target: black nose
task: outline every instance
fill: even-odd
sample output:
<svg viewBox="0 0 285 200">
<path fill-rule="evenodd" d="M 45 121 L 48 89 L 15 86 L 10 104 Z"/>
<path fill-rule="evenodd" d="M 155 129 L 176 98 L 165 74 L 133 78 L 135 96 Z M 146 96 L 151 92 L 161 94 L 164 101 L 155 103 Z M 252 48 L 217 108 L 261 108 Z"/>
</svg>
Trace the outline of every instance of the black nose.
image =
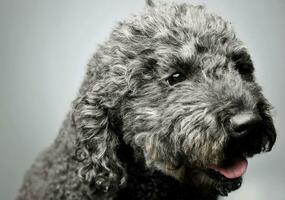
<svg viewBox="0 0 285 200">
<path fill-rule="evenodd" d="M 252 112 L 243 112 L 233 116 L 230 120 L 231 127 L 233 131 L 232 136 L 232 137 L 237 139 L 247 137 L 257 132 L 257 131 L 260 127 L 261 129 L 262 119 L 259 115 Z"/>
</svg>

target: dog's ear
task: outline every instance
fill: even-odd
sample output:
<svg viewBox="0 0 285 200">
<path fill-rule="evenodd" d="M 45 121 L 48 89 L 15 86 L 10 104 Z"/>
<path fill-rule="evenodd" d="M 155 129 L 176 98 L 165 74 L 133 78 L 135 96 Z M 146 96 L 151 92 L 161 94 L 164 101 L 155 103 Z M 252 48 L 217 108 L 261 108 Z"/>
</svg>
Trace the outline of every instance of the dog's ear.
<svg viewBox="0 0 285 200">
<path fill-rule="evenodd" d="M 110 110 L 114 109 L 119 104 L 121 97 L 123 97 L 126 92 L 126 85 L 124 77 L 124 73 L 121 66 L 112 66 L 112 69 L 108 70 L 97 68 L 98 72 L 94 72 L 94 68 L 90 67 L 80 92 L 79 98 L 75 100 L 72 114 L 73 122 L 75 125 L 77 133 L 76 154 L 75 158 L 81 162 L 81 167 L 79 170 L 79 176 L 97 192 L 109 192 L 116 191 L 120 185 L 124 184 L 126 180 L 126 175 L 125 170 L 121 162 L 118 158 L 116 153 L 119 143 L 118 137 L 112 127 L 110 120 Z"/>
</svg>

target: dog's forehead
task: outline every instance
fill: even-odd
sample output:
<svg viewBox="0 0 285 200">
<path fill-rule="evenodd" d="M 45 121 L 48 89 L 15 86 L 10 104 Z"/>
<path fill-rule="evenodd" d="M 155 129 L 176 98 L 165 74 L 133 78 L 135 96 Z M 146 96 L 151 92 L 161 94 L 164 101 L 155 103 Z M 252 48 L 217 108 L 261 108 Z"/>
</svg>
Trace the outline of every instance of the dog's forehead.
<svg viewBox="0 0 285 200">
<path fill-rule="evenodd" d="M 246 49 L 241 41 L 237 37 L 231 24 L 219 16 L 209 11 L 205 8 L 201 6 L 195 6 L 188 4 L 177 4 L 165 4 L 148 9 L 140 15 L 136 15 L 119 24 L 111 36 L 111 46 L 114 45 L 128 58 L 121 62 L 128 63 L 133 72 L 137 70 L 141 72 L 141 68 L 133 68 L 133 66 L 145 66 L 147 70 L 154 70 L 150 65 L 154 65 L 161 77 L 166 76 L 176 71 L 178 66 L 187 69 L 197 67 L 203 68 L 203 63 L 207 63 L 211 62 L 212 66 L 216 64 L 220 66 L 230 61 L 238 60 L 241 56 L 249 57 Z"/>
<path fill-rule="evenodd" d="M 202 60 L 210 59 L 217 56 L 224 57 L 224 60 L 230 60 L 234 57 L 240 57 L 248 54 L 246 49 L 241 41 L 237 37 L 231 24 L 219 16 L 213 13 L 208 11 L 205 7 L 186 4 L 176 4 L 168 5 L 166 4 L 155 10 L 148 11 L 143 18 L 144 20 L 139 22 L 143 27 L 142 31 L 150 27 L 154 29 L 151 33 L 150 46 L 146 47 L 153 49 L 154 56 L 162 70 L 169 72 L 169 70 L 176 70 L 172 68 L 178 65 L 176 63 L 183 63 L 182 66 L 185 67 L 193 66 L 193 62 L 202 62 Z M 142 45 L 146 45 L 145 41 L 143 41 Z M 197 63 L 200 67 L 204 67 Z"/>
<path fill-rule="evenodd" d="M 156 59 L 158 72 L 160 72 L 162 76 L 166 76 L 177 71 L 188 72 L 195 71 L 197 68 L 202 69 L 219 66 L 224 66 L 229 63 L 235 65 L 237 61 L 245 60 L 246 62 L 250 57 L 250 56 L 246 48 L 241 41 L 235 38 L 226 40 L 226 42 L 221 39 L 213 39 L 216 37 L 210 34 L 202 37 L 189 37 L 189 39 L 179 45 L 167 45 L 161 44 L 156 46 L 154 52 L 154 58 Z"/>
</svg>

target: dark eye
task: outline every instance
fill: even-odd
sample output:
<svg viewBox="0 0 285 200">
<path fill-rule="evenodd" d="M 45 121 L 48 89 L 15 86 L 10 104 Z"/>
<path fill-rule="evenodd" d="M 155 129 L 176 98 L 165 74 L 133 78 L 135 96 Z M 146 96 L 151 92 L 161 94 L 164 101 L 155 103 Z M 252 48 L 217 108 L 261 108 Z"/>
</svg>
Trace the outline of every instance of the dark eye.
<svg viewBox="0 0 285 200">
<path fill-rule="evenodd" d="M 170 84 L 168 85 L 173 85 L 183 81 L 186 79 L 186 76 L 183 74 L 179 72 L 176 72 L 174 73 L 165 80 Z"/>
<path fill-rule="evenodd" d="M 249 54 L 248 54 L 245 52 L 237 52 L 232 55 L 232 57 L 231 57 L 235 64 L 235 69 L 242 75 L 249 75 L 253 73 L 254 69 L 253 65 L 250 58 Z"/>
<path fill-rule="evenodd" d="M 239 72 L 239 73 L 243 75 L 252 74 L 254 70 L 254 68 L 252 64 L 250 63 L 237 63 L 235 67 L 236 67 L 236 68 Z"/>
</svg>

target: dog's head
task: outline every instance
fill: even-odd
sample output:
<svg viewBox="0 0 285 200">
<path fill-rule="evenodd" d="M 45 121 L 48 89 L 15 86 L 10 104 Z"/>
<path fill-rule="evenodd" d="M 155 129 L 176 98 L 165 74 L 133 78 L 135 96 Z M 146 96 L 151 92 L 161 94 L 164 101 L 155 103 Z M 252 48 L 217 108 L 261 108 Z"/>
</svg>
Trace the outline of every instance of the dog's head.
<svg viewBox="0 0 285 200">
<path fill-rule="evenodd" d="M 185 4 L 160 4 L 156 6 L 149 0 L 148 5 L 143 14 L 134 16 L 118 25 L 112 33 L 109 41 L 102 45 L 89 63 L 89 68 L 78 99 L 76 100 L 73 114 L 76 126 L 79 132 L 78 141 L 77 157 L 82 159 L 83 166 L 79 172 L 83 179 L 92 184 L 98 189 L 116 191 L 118 187 L 126 182 L 126 177 L 124 165 L 117 157 L 116 151 L 120 145 L 119 136 L 128 145 L 133 148 L 136 156 L 143 160 L 148 168 L 159 170 L 175 178 L 183 183 L 206 188 L 214 192 L 224 195 L 240 186 L 241 178 L 247 167 L 247 158 L 264 151 L 270 151 L 275 141 L 276 135 L 270 112 L 271 106 L 263 96 L 260 86 L 255 82 L 254 73 L 254 67 L 247 49 L 236 36 L 231 25 L 220 17 L 207 11 L 204 7 Z"/>
</svg>

